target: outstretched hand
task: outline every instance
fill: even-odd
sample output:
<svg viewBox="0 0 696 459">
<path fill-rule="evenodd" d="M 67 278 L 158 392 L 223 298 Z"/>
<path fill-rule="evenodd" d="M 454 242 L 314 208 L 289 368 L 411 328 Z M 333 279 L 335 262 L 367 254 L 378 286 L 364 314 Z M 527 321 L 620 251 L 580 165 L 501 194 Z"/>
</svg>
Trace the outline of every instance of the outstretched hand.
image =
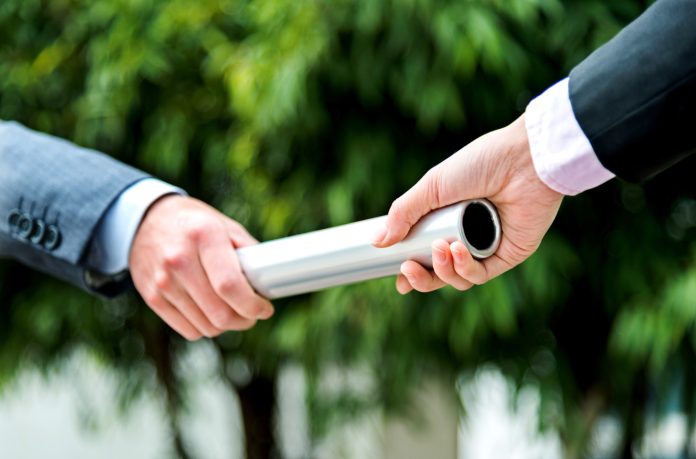
<svg viewBox="0 0 696 459">
<path fill-rule="evenodd" d="M 478 138 L 429 171 L 410 189 L 392 203 L 385 226 L 375 237 L 373 244 L 378 247 L 387 247 L 402 240 L 421 217 L 435 209 L 468 199 L 487 198 L 496 206 L 502 223 L 502 240 L 496 253 L 489 258 L 480 261 L 473 258 L 463 243 L 458 240 L 451 244 L 443 240 L 434 241 L 432 247 L 433 273 L 414 261 L 403 262 L 396 284 L 398 291 L 403 294 L 415 289 L 422 292 L 432 291 L 448 284 L 460 290 L 465 290 L 474 285 L 482 284 L 521 263 L 534 253 L 555 218 L 563 196 L 546 185 L 539 179 L 533 165 L 523 115 L 509 125 Z"/>
<path fill-rule="evenodd" d="M 270 302 L 255 293 L 243 274 L 234 249 L 258 242 L 238 223 L 200 201 L 185 196 L 171 195 L 162 198 L 152 205 L 145 216 L 136 234 L 130 254 L 129 263 L 132 278 L 137 289 L 147 304 L 169 325 L 188 340 L 195 340 L 202 336 L 213 337 L 227 330 L 241 330 L 251 328 L 258 319 L 266 319 L 272 316 L 274 311 Z"/>
</svg>

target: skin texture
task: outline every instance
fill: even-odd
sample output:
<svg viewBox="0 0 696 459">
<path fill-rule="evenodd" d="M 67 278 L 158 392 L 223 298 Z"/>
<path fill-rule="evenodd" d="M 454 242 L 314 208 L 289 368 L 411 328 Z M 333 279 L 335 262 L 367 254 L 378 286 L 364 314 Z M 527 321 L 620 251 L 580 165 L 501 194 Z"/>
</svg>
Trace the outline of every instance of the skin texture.
<svg viewBox="0 0 696 459">
<path fill-rule="evenodd" d="M 402 240 L 417 221 L 430 211 L 466 199 L 487 198 L 497 207 L 502 225 L 502 240 L 499 248 L 493 256 L 481 261 L 474 259 L 460 240 L 450 244 L 443 240 L 433 241 L 433 271 L 429 271 L 415 261 L 403 262 L 396 284 L 397 291 L 404 294 L 414 289 L 423 292 L 433 291 L 448 284 L 459 290 L 465 290 L 484 283 L 521 263 L 535 252 L 557 214 L 563 195 L 551 189 L 540 180 L 534 169 L 523 115 L 508 126 L 478 138 L 429 171 L 410 189 L 392 203 L 385 227 L 376 234 L 373 242 L 376 247 L 387 247 Z"/>
<path fill-rule="evenodd" d="M 203 336 L 212 337 L 228 330 L 244 330 L 250 328 L 260 319 L 267 319 L 273 315 L 274 310 L 270 302 L 255 293 L 242 272 L 234 248 L 258 243 L 255 239 L 239 224 L 206 204 L 193 198 L 175 195 L 169 195 L 158 200 L 150 207 L 137 232 L 131 250 L 129 260 L 131 275 L 136 288 L 148 306 L 170 326 L 188 340 L 195 340 Z"/>
</svg>

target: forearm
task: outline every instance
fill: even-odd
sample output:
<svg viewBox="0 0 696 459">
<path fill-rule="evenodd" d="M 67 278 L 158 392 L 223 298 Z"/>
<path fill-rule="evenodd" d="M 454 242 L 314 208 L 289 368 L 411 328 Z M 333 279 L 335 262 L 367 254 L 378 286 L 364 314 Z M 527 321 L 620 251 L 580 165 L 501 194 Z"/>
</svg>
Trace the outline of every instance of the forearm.
<svg viewBox="0 0 696 459">
<path fill-rule="evenodd" d="M 89 283 L 84 261 L 96 227 L 109 207 L 124 189 L 148 175 L 97 152 L 78 147 L 66 141 L 32 131 L 16 123 L 2 122 L 0 126 L 0 256 L 14 258 L 34 268 L 66 280 L 86 289 L 94 289 Z"/>
<path fill-rule="evenodd" d="M 15 123 L 0 123 L 0 256 L 12 257 L 31 267 L 68 281 L 91 292 L 111 296 L 121 292 L 132 281 L 146 303 L 166 322 L 187 339 L 215 336 L 226 330 L 244 330 L 273 315 L 273 305 L 256 294 L 246 280 L 233 249 L 257 242 L 240 225 L 203 203 L 184 196 L 165 196 L 184 192 L 98 152 L 81 148 L 62 140 L 34 132 Z"/>
<path fill-rule="evenodd" d="M 619 177 L 633 181 L 644 180 L 663 170 L 696 150 L 696 136 L 692 133 L 696 98 L 696 4 L 695 0 L 660 0 L 606 44 L 597 50 L 575 68 L 570 74 L 570 98 L 574 114 L 602 164 Z"/>
</svg>

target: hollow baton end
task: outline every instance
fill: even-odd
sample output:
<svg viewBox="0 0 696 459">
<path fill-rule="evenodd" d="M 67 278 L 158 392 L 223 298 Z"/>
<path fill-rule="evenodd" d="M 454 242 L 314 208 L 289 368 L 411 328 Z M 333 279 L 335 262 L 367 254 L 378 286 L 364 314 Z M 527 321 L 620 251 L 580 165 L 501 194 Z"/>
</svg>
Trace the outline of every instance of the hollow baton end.
<svg viewBox="0 0 696 459">
<path fill-rule="evenodd" d="M 466 205 L 461 207 L 460 216 L 459 236 L 474 258 L 481 259 L 489 257 L 495 253 L 500 245 L 502 232 L 500 220 L 495 206 L 489 201 L 485 199 L 473 199 L 475 200 L 466 201 Z"/>
</svg>

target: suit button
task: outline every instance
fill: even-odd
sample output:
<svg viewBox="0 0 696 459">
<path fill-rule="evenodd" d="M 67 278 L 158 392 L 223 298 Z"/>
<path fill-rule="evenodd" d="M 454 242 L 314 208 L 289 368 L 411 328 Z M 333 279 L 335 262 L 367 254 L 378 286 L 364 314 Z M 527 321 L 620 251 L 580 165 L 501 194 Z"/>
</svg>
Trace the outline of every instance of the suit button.
<svg viewBox="0 0 696 459">
<path fill-rule="evenodd" d="M 34 227 L 32 232 L 30 236 L 30 241 L 36 245 L 40 245 L 44 237 L 46 230 L 46 223 L 40 219 L 36 219 L 34 222 Z"/>
<path fill-rule="evenodd" d="M 28 239 L 32 232 L 34 227 L 34 220 L 27 214 L 24 213 L 19 216 L 16 226 L 17 233 L 19 237 L 24 239 Z"/>
<path fill-rule="evenodd" d="M 16 209 L 15 209 L 10 212 L 8 219 L 8 222 L 11 232 L 13 232 L 16 230 L 18 222 L 22 214 L 20 210 Z"/>
<path fill-rule="evenodd" d="M 44 248 L 50 251 L 57 249 L 60 245 L 61 241 L 61 234 L 59 229 L 54 225 L 47 225 L 44 232 L 43 243 Z"/>
</svg>

